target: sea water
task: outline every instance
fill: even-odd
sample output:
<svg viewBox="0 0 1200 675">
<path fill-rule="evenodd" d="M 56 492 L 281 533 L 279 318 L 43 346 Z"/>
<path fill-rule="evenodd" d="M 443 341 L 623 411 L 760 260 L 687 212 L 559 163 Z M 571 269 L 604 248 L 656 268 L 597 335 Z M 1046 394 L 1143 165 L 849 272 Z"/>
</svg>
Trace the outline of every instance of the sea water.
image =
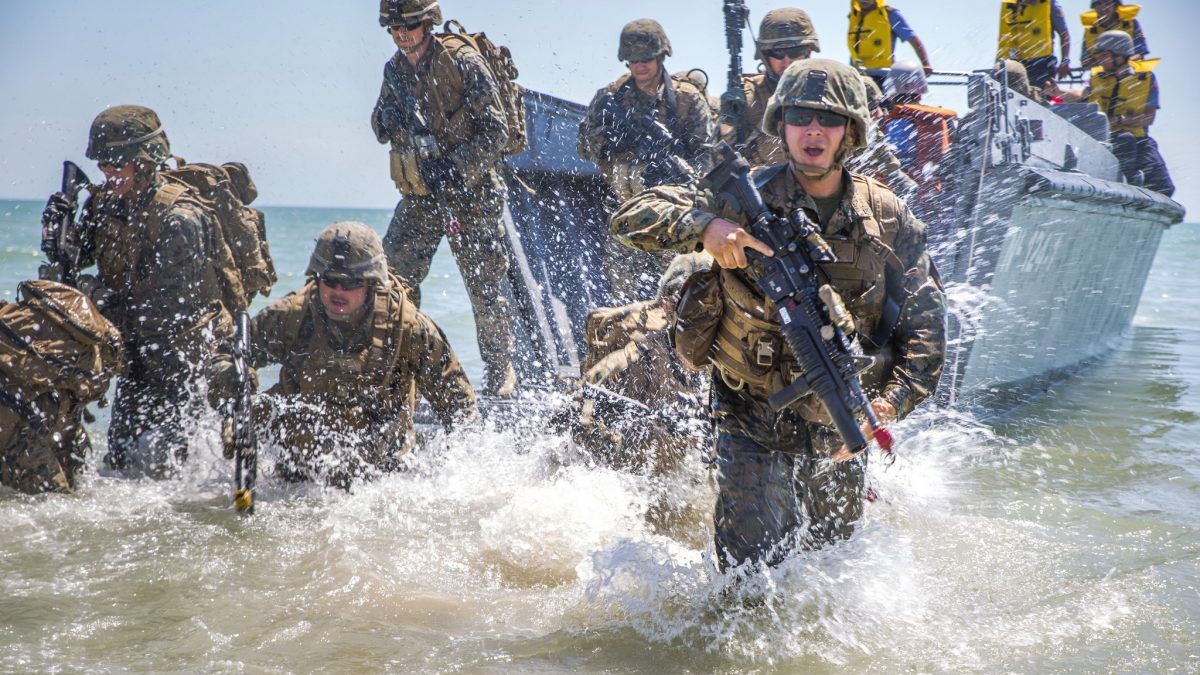
<svg viewBox="0 0 1200 675">
<path fill-rule="evenodd" d="M 1006 416 L 982 421 L 968 414 L 924 409 L 896 427 L 900 457 L 890 469 L 874 461 L 869 472 L 881 498 L 868 506 L 858 534 L 842 546 L 795 556 L 774 570 L 716 574 L 708 544 L 713 491 L 700 458 L 668 478 L 623 473 L 581 462 L 565 438 L 530 426 L 436 434 L 415 453 L 408 471 L 344 491 L 262 477 L 256 515 L 241 518 L 230 509 L 231 468 L 201 428 L 180 478 L 164 481 L 121 477 L 102 466 L 105 412 L 100 410 L 90 471 L 74 496 L 26 496 L 0 490 L 0 671 L 122 671 L 251 672 L 385 670 L 404 672 L 654 672 L 1200 671 L 1200 274 L 1200 225 L 1180 225 L 1166 233 L 1132 329 L 1115 353 Z M 315 234 L 335 220 L 357 219 L 385 231 L 388 211 L 267 208 L 268 228 L 281 279 L 272 299 L 299 287 Z M 470 307 L 446 245 L 424 287 L 423 308 L 442 325 L 475 383 L 481 374 Z M 40 202 L 0 202 L 0 299 L 12 301 L 17 282 L 36 275 Z"/>
</svg>

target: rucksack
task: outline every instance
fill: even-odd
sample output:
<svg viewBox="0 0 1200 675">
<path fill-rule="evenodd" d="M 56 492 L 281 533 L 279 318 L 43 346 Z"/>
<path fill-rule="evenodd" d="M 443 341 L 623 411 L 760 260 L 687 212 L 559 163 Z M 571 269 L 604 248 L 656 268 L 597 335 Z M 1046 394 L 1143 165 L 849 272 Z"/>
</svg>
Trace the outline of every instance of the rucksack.
<svg viewBox="0 0 1200 675">
<path fill-rule="evenodd" d="M 177 168 L 165 170 L 160 173 L 168 182 L 184 186 L 215 217 L 213 238 L 218 274 L 221 279 L 226 307 L 232 313 L 245 310 L 257 293 L 268 296 L 278 277 L 269 249 L 263 212 L 247 206 L 257 198 L 257 189 L 245 166 L 241 163 L 229 162 L 219 166 L 200 163 L 188 163 L 177 157 Z"/>
<path fill-rule="evenodd" d="M 122 367 L 122 341 L 118 330 L 99 311 L 85 294 L 69 286 L 46 280 L 23 281 L 18 287 L 17 303 L 0 302 L 0 382 L 5 383 L 0 389 L 0 405 L 11 407 L 29 422 L 29 411 L 36 399 L 50 392 L 70 393 L 81 404 L 96 400 L 105 394 L 111 380 Z"/>
<path fill-rule="evenodd" d="M 468 33 L 457 20 L 448 20 L 443 26 L 443 33 L 436 36 L 441 44 L 453 55 L 464 46 L 469 46 L 480 54 L 496 80 L 508 130 L 508 141 L 503 151 L 505 155 L 518 155 L 526 149 L 528 140 L 526 121 L 521 88 L 515 81 L 519 74 L 508 47 L 495 45 L 483 32 Z"/>
</svg>

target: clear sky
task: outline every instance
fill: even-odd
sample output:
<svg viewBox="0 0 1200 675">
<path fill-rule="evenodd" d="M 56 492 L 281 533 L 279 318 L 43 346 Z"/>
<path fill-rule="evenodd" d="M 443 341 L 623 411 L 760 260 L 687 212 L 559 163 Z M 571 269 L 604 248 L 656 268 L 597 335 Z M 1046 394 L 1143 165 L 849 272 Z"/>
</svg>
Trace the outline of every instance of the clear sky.
<svg viewBox="0 0 1200 675">
<path fill-rule="evenodd" d="M 253 170 L 264 205 L 391 207 L 397 197 L 388 175 L 386 150 L 375 141 L 367 120 L 379 88 L 382 66 L 393 50 L 389 37 L 377 24 L 377 0 L 207 0 L 203 2 L 132 0 L 0 0 L 0 91 L 8 101 L 0 109 L 0 198 L 43 198 L 57 187 L 63 158 L 76 160 L 96 177 L 98 170 L 82 156 L 92 118 L 109 104 L 138 103 L 155 108 L 162 117 L 174 152 L 192 161 L 243 161 Z M 586 103 L 596 89 L 615 78 L 624 68 L 616 59 L 618 31 L 626 21 L 646 16 L 660 20 L 675 47 L 668 69 L 704 68 L 718 90 L 724 87 L 726 65 L 720 0 L 442 0 L 443 14 L 512 48 L 524 86 Z M 1193 0 L 1149 1 L 1141 17 L 1153 55 L 1164 58 L 1158 71 L 1164 107 L 1153 129 L 1180 189 L 1175 196 L 1200 217 L 1200 156 L 1193 151 L 1200 108 L 1196 63 L 1188 55 L 1200 21 L 1200 4 Z M 894 0 L 929 49 L 935 67 L 960 71 L 989 66 L 994 56 L 1000 0 Z M 822 0 L 797 3 L 808 10 L 822 39 L 822 56 L 845 61 L 848 0 Z M 1088 0 L 1060 0 L 1073 33 L 1072 59 L 1078 64 L 1079 13 L 1088 8 Z M 779 3 L 750 0 L 753 24 Z M 900 56 L 912 58 L 911 48 L 900 45 Z"/>
</svg>

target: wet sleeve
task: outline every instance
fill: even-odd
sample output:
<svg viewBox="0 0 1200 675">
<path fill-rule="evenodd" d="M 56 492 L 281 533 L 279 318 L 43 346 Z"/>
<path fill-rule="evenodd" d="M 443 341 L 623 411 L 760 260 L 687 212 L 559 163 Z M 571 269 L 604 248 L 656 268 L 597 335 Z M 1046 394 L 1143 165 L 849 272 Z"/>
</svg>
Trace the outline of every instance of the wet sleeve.
<svg viewBox="0 0 1200 675">
<path fill-rule="evenodd" d="M 884 389 L 883 398 L 893 405 L 899 417 L 904 417 L 936 390 L 944 361 L 946 340 L 946 301 L 926 246 L 926 228 L 901 201 L 897 201 L 900 225 L 893 247 L 904 271 L 900 284 L 907 295 L 898 324 L 892 336 L 892 343 L 896 356 L 893 372 Z"/>
<path fill-rule="evenodd" d="M 479 53 L 466 49 L 459 51 L 458 62 L 461 69 L 464 87 L 462 108 L 472 115 L 471 131 L 463 136 L 450 154 L 460 170 L 467 173 L 480 166 L 492 166 L 501 155 L 509 137 L 505 113 L 500 98 L 499 89 L 494 77 Z"/>
<path fill-rule="evenodd" d="M 294 345 L 287 344 L 289 340 L 294 340 L 299 331 L 295 328 L 303 318 L 295 316 L 296 312 L 303 311 L 303 305 L 295 305 L 289 301 L 295 293 L 293 293 L 263 309 L 251 319 L 251 366 L 257 369 L 271 364 L 282 363 Z"/>
<path fill-rule="evenodd" d="M 591 102 L 588 110 L 580 124 L 577 137 L 577 151 L 582 158 L 595 162 L 603 168 L 610 162 L 605 151 L 608 142 L 600 113 L 601 103 L 607 93 L 605 89 L 601 89 L 596 93 Z"/>
<path fill-rule="evenodd" d="M 688 162 L 701 173 L 708 170 L 708 156 L 717 139 L 717 125 L 705 95 L 698 90 L 689 89 L 687 94 L 691 100 L 687 117 L 683 122 L 683 128 L 687 134 Z"/>
<path fill-rule="evenodd" d="M 143 275 L 134 286 L 131 295 L 134 301 L 130 307 L 139 324 L 139 332 L 143 339 L 161 335 L 168 339 L 192 327 L 211 310 L 211 289 L 201 288 L 205 281 L 205 271 L 209 254 L 208 237 L 211 227 L 208 215 L 192 205 L 175 205 L 163 221 L 158 242 L 146 242 L 141 261 Z"/>
<path fill-rule="evenodd" d="M 413 373 L 418 388 L 422 395 L 429 403 L 443 425 L 449 427 L 458 422 L 478 416 L 478 407 L 473 389 L 461 365 L 443 332 L 429 317 L 418 311 L 414 315 L 414 325 L 408 341 L 409 372 Z"/>
<path fill-rule="evenodd" d="M 699 250 L 702 232 L 717 214 L 712 194 L 688 186 L 670 185 L 646 190 L 623 204 L 610 218 L 609 230 L 624 245 L 644 251 L 657 251 L 666 250 L 687 253 Z"/>
<path fill-rule="evenodd" d="M 387 143 L 393 130 L 389 129 L 385 121 L 385 108 L 395 105 L 395 101 L 386 83 L 381 83 L 381 89 L 375 105 L 371 115 L 371 126 L 379 144 Z"/>
<path fill-rule="evenodd" d="M 915 36 L 915 33 L 900 12 L 895 9 L 889 9 L 888 12 L 889 21 L 893 36 L 901 41 L 908 42 Z"/>
<path fill-rule="evenodd" d="M 1069 31 L 1064 12 L 1057 0 L 1053 0 L 1051 7 L 1051 18 L 1052 30 L 1056 33 L 1068 33 Z"/>
<path fill-rule="evenodd" d="M 1134 50 L 1135 54 L 1139 54 L 1144 56 L 1150 54 L 1147 41 L 1139 20 L 1133 20 L 1133 28 Z"/>
</svg>

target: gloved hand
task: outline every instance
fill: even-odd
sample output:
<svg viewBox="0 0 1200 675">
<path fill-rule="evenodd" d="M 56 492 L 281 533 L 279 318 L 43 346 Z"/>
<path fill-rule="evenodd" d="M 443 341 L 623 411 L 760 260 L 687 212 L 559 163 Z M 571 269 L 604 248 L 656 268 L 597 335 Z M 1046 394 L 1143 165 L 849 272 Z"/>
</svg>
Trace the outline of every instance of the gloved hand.
<svg viewBox="0 0 1200 675">
<path fill-rule="evenodd" d="M 57 224 L 65 217 L 74 215 L 71 208 L 70 199 L 64 192 L 57 192 L 51 195 L 43 212 L 42 219 L 43 225 Z"/>
<path fill-rule="evenodd" d="M 421 161 L 419 169 L 423 181 L 430 190 L 442 189 L 449 185 L 461 182 L 459 173 L 452 160 L 448 157 L 438 157 Z"/>
</svg>

